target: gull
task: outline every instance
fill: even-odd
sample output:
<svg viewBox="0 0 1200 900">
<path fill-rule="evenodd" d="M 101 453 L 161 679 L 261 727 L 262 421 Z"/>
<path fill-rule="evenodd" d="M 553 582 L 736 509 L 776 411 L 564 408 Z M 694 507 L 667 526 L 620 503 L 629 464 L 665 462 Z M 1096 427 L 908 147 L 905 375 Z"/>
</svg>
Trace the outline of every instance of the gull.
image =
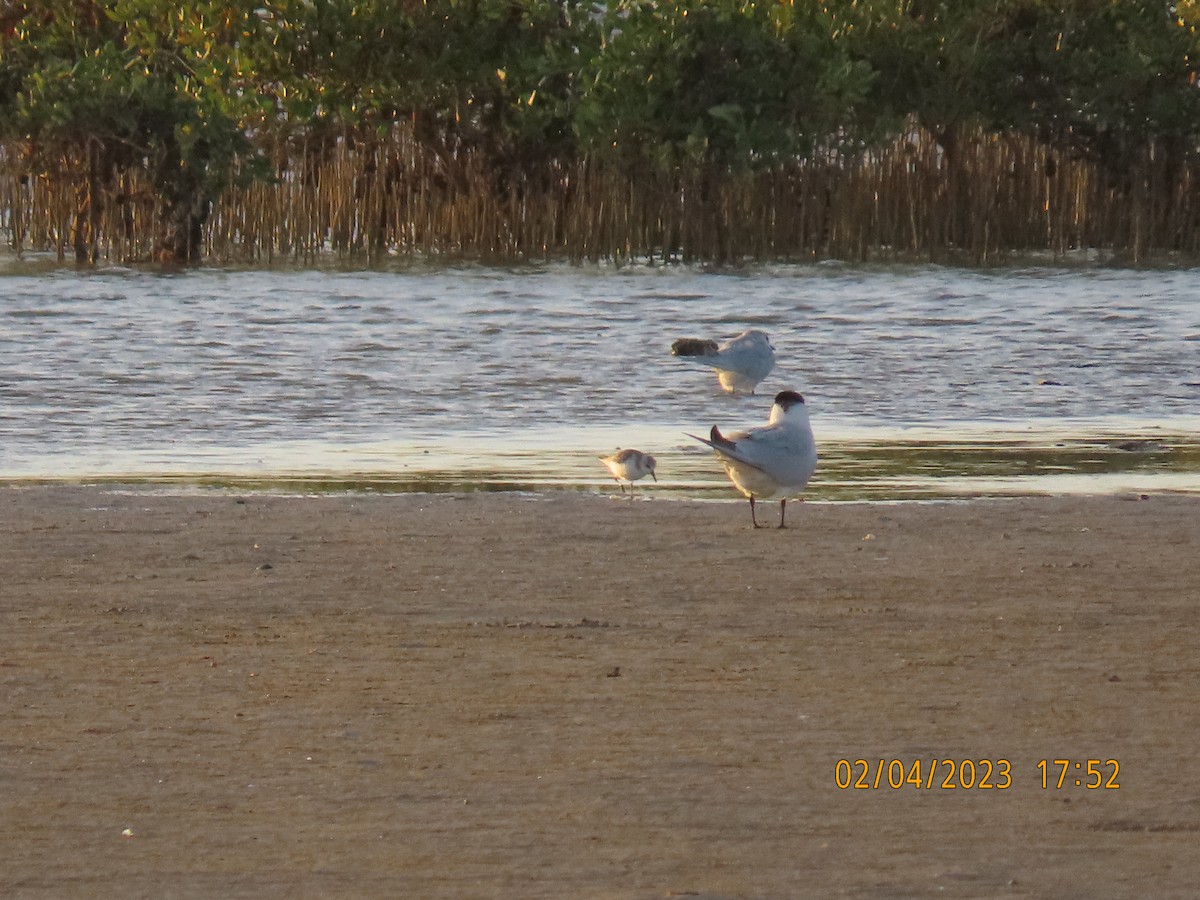
<svg viewBox="0 0 1200 900">
<path fill-rule="evenodd" d="M 759 528 L 755 515 L 755 499 L 781 500 L 780 528 L 784 528 L 787 499 L 803 491 L 815 469 L 818 457 L 804 397 L 794 391 L 786 390 L 776 394 L 767 425 L 724 436 L 714 424 L 709 439 L 687 434 L 713 449 L 734 486 L 749 499 L 754 528 Z"/>
<path fill-rule="evenodd" d="M 633 496 L 633 482 L 642 478 L 648 474 L 657 482 L 655 473 L 656 461 L 654 457 L 634 449 L 624 449 L 608 456 L 598 457 L 607 467 L 621 488 L 623 494 L 625 489 L 622 480 L 630 482 L 630 500 Z"/>
<path fill-rule="evenodd" d="M 767 334 L 760 330 L 747 330 L 721 345 L 710 339 L 682 338 L 673 342 L 671 350 L 672 355 L 693 360 L 713 367 L 716 371 L 720 385 L 727 392 L 733 394 L 753 394 L 756 387 L 772 370 L 775 360 L 775 354 Z"/>
</svg>

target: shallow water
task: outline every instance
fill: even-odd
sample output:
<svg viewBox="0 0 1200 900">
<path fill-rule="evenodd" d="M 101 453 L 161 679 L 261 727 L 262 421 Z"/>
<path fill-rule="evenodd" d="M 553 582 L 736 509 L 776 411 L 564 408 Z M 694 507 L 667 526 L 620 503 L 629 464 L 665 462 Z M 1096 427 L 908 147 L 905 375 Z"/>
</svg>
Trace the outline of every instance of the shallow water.
<svg viewBox="0 0 1200 900">
<path fill-rule="evenodd" d="M 938 267 L 862 268 L 834 265 L 713 272 L 687 268 L 411 267 L 366 271 L 216 269 L 163 273 L 112 268 L 91 272 L 9 259 L 0 268 L 0 480 L 97 479 L 309 489 L 439 490 L 552 488 L 617 489 L 594 457 L 620 446 L 636 446 L 659 457 L 659 484 L 639 483 L 660 496 L 729 497 L 730 490 L 712 456 L 682 433 L 762 423 L 775 391 L 789 386 L 806 394 L 823 460 L 810 492 L 815 498 L 848 499 L 1072 491 L 1200 491 L 1200 272 L 1046 268 L 979 272 Z M 769 331 L 781 362 L 754 398 L 722 395 L 710 371 L 669 356 L 670 342 L 680 336 L 726 337 L 752 326 Z"/>
</svg>

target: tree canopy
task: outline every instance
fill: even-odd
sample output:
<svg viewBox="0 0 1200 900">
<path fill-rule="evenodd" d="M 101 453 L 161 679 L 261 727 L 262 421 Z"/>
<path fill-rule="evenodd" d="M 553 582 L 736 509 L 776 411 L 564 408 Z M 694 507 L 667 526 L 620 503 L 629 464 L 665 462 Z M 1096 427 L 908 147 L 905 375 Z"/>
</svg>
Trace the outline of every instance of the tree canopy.
<svg viewBox="0 0 1200 900">
<path fill-rule="evenodd" d="M 12 0 L 0 6 L 0 143 L 7 172 L 70 181 L 77 197 L 72 231 L 77 255 L 94 257 L 101 195 L 120 196 L 114 185 L 136 170 L 153 192 L 158 252 L 173 259 L 196 259 L 214 201 L 234 185 L 279 178 L 279 145 L 369 139 L 403 124 L 418 145 L 446 164 L 474 153 L 497 189 L 591 159 L 626 173 L 730 178 L 791 169 L 819 160 L 880 151 L 917 127 L 935 136 L 943 154 L 955 155 L 969 135 L 1019 136 L 1051 151 L 1092 161 L 1114 182 L 1126 185 L 1148 161 L 1181 173 L 1200 147 L 1200 88 L 1197 84 L 1199 0 L 827 0 L 809 3 L 743 0 L 543 0 L 196 0 Z"/>
</svg>

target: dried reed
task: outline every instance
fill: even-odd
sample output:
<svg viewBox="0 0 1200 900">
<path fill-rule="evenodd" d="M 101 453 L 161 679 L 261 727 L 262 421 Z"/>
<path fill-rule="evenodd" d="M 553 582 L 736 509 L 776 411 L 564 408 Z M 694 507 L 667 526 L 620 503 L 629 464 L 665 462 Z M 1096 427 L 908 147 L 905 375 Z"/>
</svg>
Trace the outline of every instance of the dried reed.
<svg viewBox="0 0 1200 900">
<path fill-rule="evenodd" d="M 758 173 L 630 171 L 599 159 L 552 160 L 534 175 L 496 169 L 480 151 L 451 156 L 420 144 L 403 123 L 385 132 L 263 137 L 275 177 L 242 184 L 235 170 L 230 187 L 213 205 L 203 236 L 208 258 L 269 264 L 283 259 L 309 263 L 326 254 L 362 259 L 369 265 L 389 255 L 464 257 L 489 262 L 558 258 L 576 262 L 650 260 L 705 262 L 909 259 L 987 263 L 1023 253 L 1049 253 L 1059 257 L 1088 248 L 1134 263 L 1162 254 L 1196 255 L 1200 248 L 1200 185 L 1194 160 L 1170 162 L 1157 147 L 1147 147 L 1127 178 L 1114 179 L 1093 162 L 1020 135 L 962 134 L 949 150 L 915 127 L 886 147 L 845 158 L 829 151 Z M 87 158 L 64 157 L 51 169 L 28 171 L 21 146 L 0 147 L 0 228 L 14 250 L 54 251 L 61 258 L 133 262 L 154 257 L 156 201 L 147 173 L 136 169 L 101 179 Z"/>
</svg>

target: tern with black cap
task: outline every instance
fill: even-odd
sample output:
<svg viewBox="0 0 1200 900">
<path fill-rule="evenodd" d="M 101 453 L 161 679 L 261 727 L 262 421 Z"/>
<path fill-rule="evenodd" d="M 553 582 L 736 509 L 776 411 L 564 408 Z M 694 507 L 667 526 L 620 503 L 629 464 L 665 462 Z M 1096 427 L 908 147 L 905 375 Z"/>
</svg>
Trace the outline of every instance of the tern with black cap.
<svg viewBox="0 0 1200 900">
<path fill-rule="evenodd" d="M 785 528 L 786 501 L 804 491 L 815 470 L 818 458 L 807 408 L 803 397 L 795 391 L 786 390 L 776 394 L 767 425 L 725 435 L 714 424 L 708 439 L 689 434 L 693 438 L 712 448 L 723 465 L 731 482 L 750 502 L 753 526 L 758 528 L 755 512 L 756 499 L 781 501 L 780 528 Z"/>
</svg>

